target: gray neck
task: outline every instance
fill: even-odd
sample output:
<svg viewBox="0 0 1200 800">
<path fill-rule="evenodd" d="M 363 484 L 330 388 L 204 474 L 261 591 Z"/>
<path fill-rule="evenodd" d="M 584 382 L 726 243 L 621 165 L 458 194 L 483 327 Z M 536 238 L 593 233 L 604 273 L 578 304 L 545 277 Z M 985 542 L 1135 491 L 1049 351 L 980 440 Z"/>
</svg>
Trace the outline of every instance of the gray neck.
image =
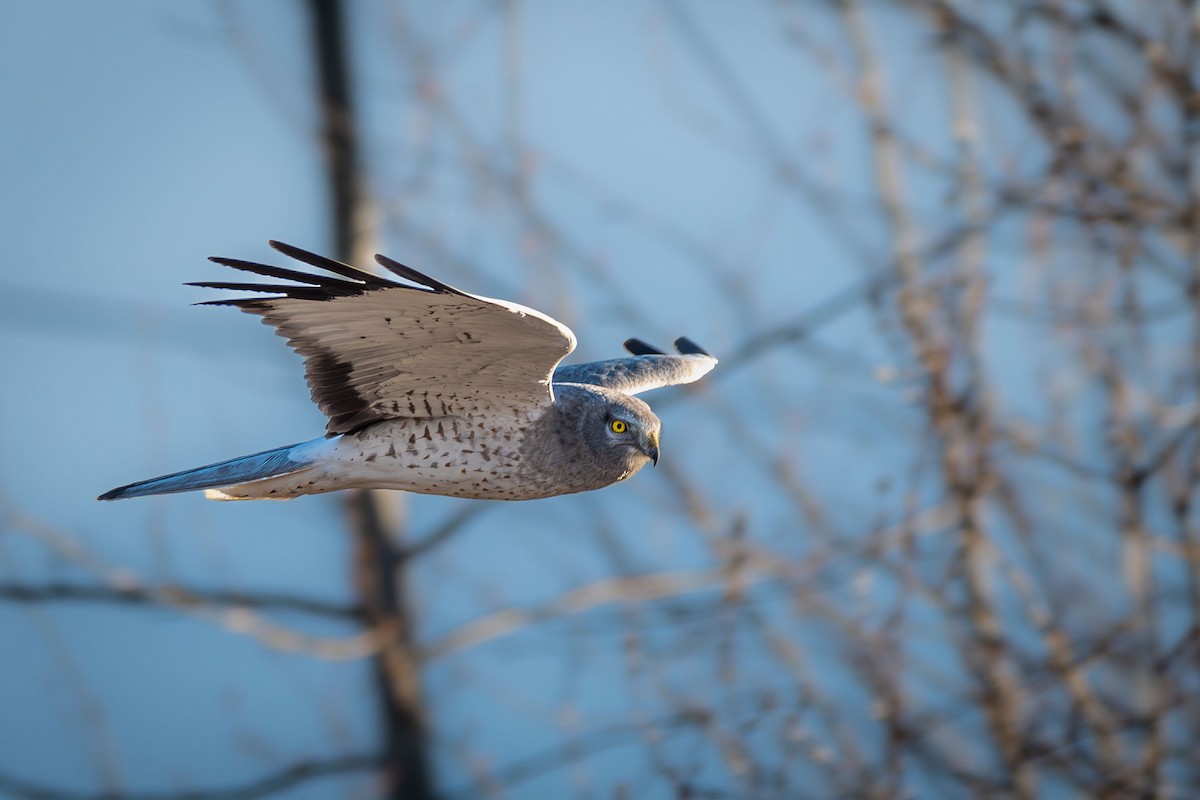
<svg viewBox="0 0 1200 800">
<path fill-rule="evenodd" d="M 603 388 L 573 384 L 554 384 L 555 403 L 539 418 L 530 425 L 522 449 L 522 471 L 529 470 L 531 479 L 553 476 L 555 482 L 568 493 L 586 491 L 607 486 L 632 474 L 640 468 L 642 462 L 619 453 L 605 450 L 594 445 L 601 437 L 587 435 L 587 426 L 603 428 L 608 401 Z"/>
</svg>

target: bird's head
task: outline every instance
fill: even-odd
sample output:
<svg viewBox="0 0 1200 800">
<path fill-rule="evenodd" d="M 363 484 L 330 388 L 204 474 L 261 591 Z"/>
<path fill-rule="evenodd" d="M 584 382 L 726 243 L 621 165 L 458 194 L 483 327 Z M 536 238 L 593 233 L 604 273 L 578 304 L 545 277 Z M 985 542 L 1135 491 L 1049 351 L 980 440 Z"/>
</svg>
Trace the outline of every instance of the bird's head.
<svg viewBox="0 0 1200 800">
<path fill-rule="evenodd" d="M 616 392 L 605 391 L 585 417 L 583 434 L 591 446 L 608 462 L 620 465 L 622 477 L 628 477 L 645 465 L 647 461 L 657 465 L 659 454 L 659 440 L 661 429 L 661 422 L 646 403 L 634 397 Z"/>
<path fill-rule="evenodd" d="M 606 446 L 643 463 L 647 459 L 657 466 L 659 455 L 659 440 L 661 424 L 657 417 L 644 402 L 632 397 L 622 398 L 620 402 L 610 402 L 603 424 Z"/>
<path fill-rule="evenodd" d="M 661 422 L 645 402 L 617 391 L 592 385 L 560 384 L 555 386 L 556 401 L 573 429 L 571 436 L 587 452 L 579 466 L 596 479 L 597 485 L 606 485 L 630 477 L 648 463 L 657 463 L 659 455 Z"/>
</svg>

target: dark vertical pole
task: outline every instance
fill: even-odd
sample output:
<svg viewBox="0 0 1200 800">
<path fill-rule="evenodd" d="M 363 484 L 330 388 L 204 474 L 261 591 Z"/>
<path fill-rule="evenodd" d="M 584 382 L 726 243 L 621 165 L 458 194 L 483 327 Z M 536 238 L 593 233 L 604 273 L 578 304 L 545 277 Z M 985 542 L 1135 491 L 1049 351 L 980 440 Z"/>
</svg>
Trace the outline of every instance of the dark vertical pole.
<svg viewBox="0 0 1200 800">
<path fill-rule="evenodd" d="M 386 498 L 379 492 L 357 491 L 347 493 L 346 508 L 348 523 L 356 538 L 355 581 L 365 609 L 364 624 L 371 630 L 385 631 L 388 638 L 374 664 L 381 704 L 387 775 L 386 797 L 396 800 L 433 800 L 427 757 L 426 734 L 423 721 L 418 662 L 412 640 L 404 581 L 404 565 L 398 545 L 396 520 L 388 520 Z M 344 28 L 343 5 L 340 0 L 309 0 L 320 103 L 322 150 L 328 178 L 337 259 L 361 263 L 371 248 L 366 216 L 366 195 L 358 162 L 359 151 Z"/>
<path fill-rule="evenodd" d="M 317 64 L 317 76 L 320 105 L 321 143 L 329 183 L 331 218 L 338 258 L 348 260 L 358 255 L 355 251 L 362 248 L 359 239 L 364 234 L 357 221 L 364 194 L 358 162 L 358 144 L 351 93 L 341 0 L 310 0 L 313 42 Z"/>
</svg>

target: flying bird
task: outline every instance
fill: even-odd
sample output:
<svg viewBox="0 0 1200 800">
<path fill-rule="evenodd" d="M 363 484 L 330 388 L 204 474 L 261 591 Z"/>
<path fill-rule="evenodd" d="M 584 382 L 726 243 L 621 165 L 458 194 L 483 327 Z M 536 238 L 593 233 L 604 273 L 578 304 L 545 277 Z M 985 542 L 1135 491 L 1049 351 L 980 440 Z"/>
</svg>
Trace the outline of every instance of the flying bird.
<svg viewBox="0 0 1200 800">
<path fill-rule="evenodd" d="M 375 256 L 379 264 L 406 282 L 397 282 L 274 240 L 270 245 L 280 253 L 338 277 L 214 256 L 218 264 L 291 284 L 202 281 L 192 286 L 269 294 L 273 296 L 209 301 L 199 305 L 228 305 L 261 317 L 303 357 L 312 399 L 329 419 L 324 437 L 111 489 L 97 499 L 106 500 L 198 490 L 220 500 L 283 499 L 350 488 L 381 488 L 468 498 L 526 500 L 598 489 L 625 479 L 659 458 L 661 422 L 637 393 L 698 380 L 718 362 L 686 337 L 675 341 L 676 354 L 668 354 L 634 338 L 624 342 L 630 357 L 560 367 L 577 342 L 568 327 L 531 308 L 463 292 L 384 256 Z"/>
</svg>

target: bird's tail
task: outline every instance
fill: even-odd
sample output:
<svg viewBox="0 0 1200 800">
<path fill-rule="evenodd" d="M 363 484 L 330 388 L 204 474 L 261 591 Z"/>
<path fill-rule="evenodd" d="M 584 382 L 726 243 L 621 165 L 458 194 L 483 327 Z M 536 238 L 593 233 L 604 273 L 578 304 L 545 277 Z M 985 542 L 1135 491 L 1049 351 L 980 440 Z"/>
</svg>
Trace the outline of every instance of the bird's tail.
<svg viewBox="0 0 1200 800">
<path fill-rule="evenodd" d="M 298 471 L 312 464 L 313 460 L 302 453 L 307 442 L 287 446 L 123 486 L 111 490 L 100 495 L 97 500 L 113 500 L 141 496 L 165 494 L 230 486 L 282 475 Z"/>
</svg>

